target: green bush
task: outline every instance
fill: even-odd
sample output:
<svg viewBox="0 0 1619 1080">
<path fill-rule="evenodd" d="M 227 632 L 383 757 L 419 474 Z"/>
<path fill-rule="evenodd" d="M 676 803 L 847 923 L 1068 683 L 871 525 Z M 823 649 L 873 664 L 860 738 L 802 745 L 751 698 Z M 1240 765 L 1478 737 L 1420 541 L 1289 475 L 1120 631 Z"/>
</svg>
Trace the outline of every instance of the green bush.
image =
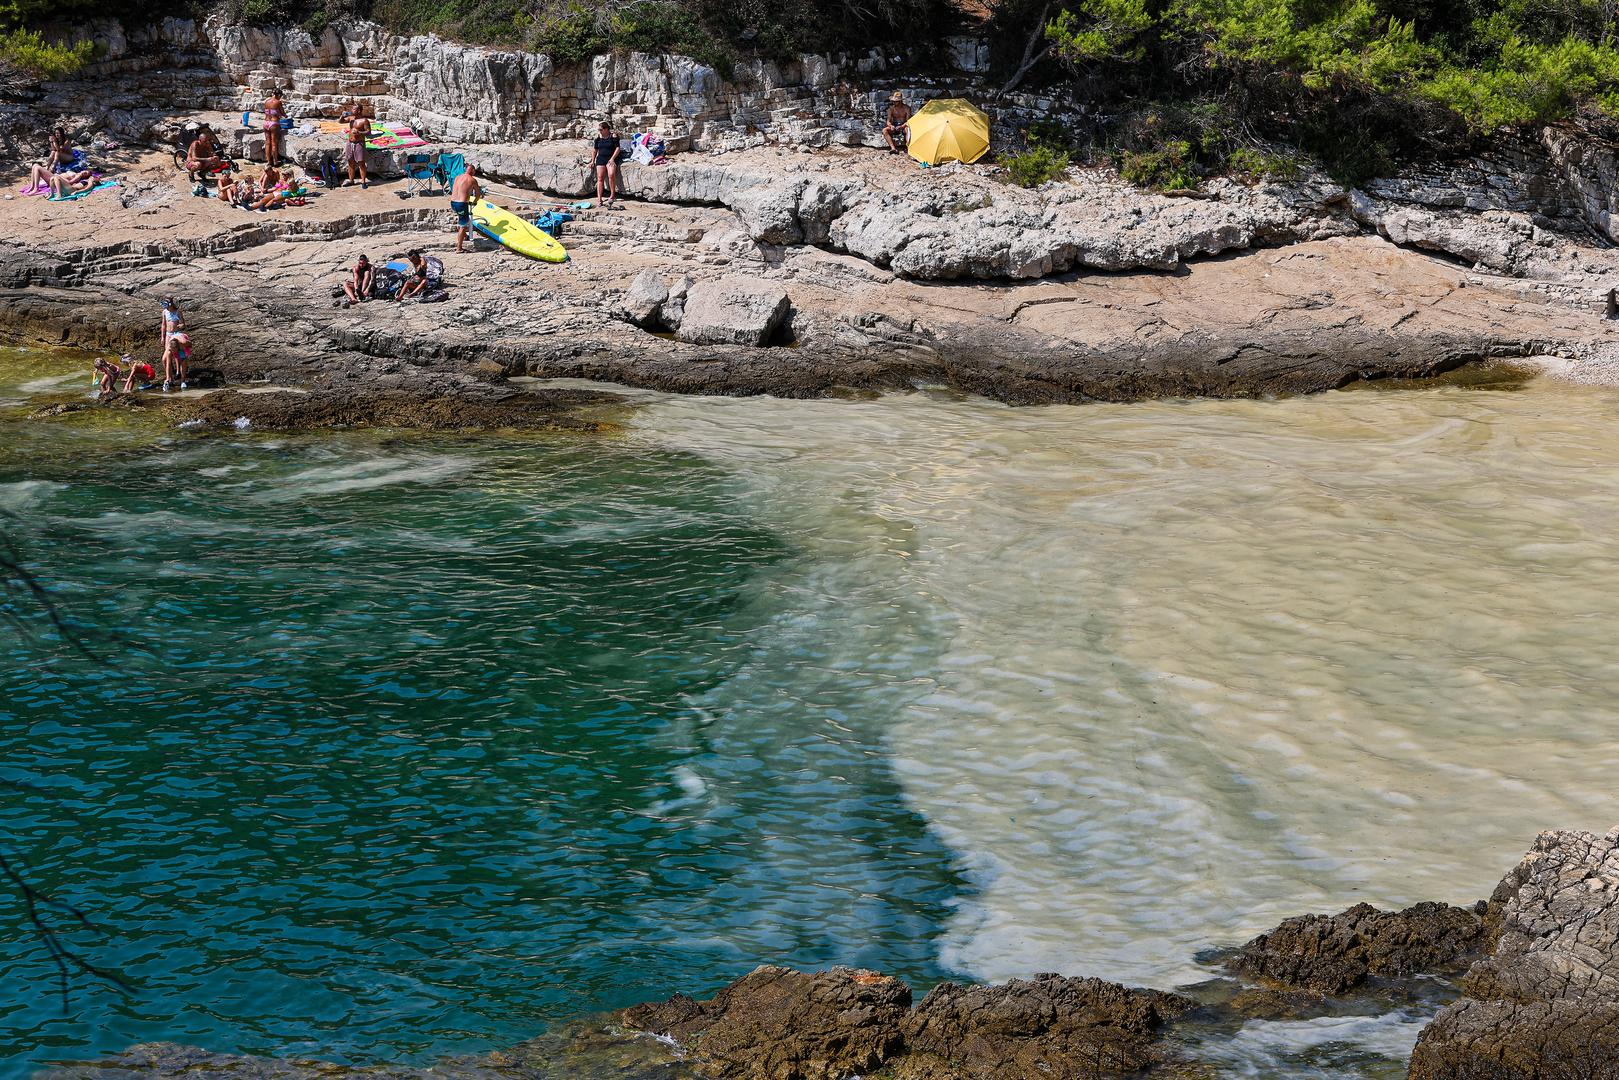
<svg viewBox="0 0 1619 1080">
<path fill-rule="evenodd" d="M 1243 176 L 1259 179 L 1293 180 L 1301 174 L 1301 163 L 1296 155 L 1273 152 L 1246 147 L 1238 147 L 1226 156 L 1226 167 L 1230 172 Z"/>
<path fill-rule="evenodd" d="M 1198 173 L 1193 159 L 1191 142 L 1183 140 L 1170 140 L 1158 149 L 1144 152 L 1122 151 L 1117 156 L 1117 168 L 1122 178 L 1133 185 L 1160 191 L 1182 190 L 1196 187 L 1198 180 Z"/>
<path fill-rule="evenodd" d="M 94 45 L 85 40 L 71 45 L 47 42 L 38 31 L 14 29 L 0 35 L 0 64 L 40 80 L 62 79 L 77 73 L 94 56 Z"/>
<path fill-rule="evenodd" d="M 1065 174 L 1070 165 L 1070 158 L 1068 152 L 1044 145 L 1031 145 L 1024 152 L 1000 156 L 997 163 L 1007 170 L 1009 181 L 1024 188 L 1032 188 L 1060 177 Z"/>
</svg>

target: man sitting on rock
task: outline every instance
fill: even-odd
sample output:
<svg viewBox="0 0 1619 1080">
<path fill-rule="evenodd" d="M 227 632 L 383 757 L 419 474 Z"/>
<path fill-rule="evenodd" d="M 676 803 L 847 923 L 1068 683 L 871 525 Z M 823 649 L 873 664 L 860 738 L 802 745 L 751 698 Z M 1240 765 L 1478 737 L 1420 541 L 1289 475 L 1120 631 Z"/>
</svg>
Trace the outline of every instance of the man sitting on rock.
<svg viewBox="0 0 1619 1080">
<path fill-rule="evenodd" d="M 343 288 L 347 299 L 345 306 L 356 304 L 371 298 L 374 284 L 374 270 L 365 254 L 361 254 L 352 271 L 351 278 L 343 284 Z"/>
<path fill-rule="evenodd" d="M 188 148 L 186 170 L 195 177 L 200 176 L 205 177 L 229 167 L 220 154 L 212 132 L 208 125 L 203 125 Z"/>
<path fill-rule="evenodd" d="M 911 111 L 905 103 L 900 92 L 896 91 L 890 95 L 883 132 L 890 153 L 901 153 L 907 140 L 907 130 L 911 115 Z"/>
<path fill-rule="evenodd" d="M 402 301 L 421 294 L 427 286 L 429 275 L 429 267 L 420 250 L 411 250 L 407 257 L 411 267 L 411 274 L 400 287 L 396 299 Z"/>
</svg>

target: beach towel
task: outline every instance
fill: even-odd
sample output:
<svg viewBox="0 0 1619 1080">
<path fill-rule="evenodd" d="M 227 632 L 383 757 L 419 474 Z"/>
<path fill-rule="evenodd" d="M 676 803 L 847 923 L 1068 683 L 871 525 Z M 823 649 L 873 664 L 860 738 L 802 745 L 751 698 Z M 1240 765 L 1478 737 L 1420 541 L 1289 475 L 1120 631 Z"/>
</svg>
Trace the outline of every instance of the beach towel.
<svg viewBox="0 0 1619 1080">
<path fill-rule="evenodd" d="M 371 134 L 365 145 L 367 149 L 382 150 L 410 149 L 429 145 L 428 140 L 421 138 L 408 125 L 401 123 L 393 123 L 383 124 L 373 120 Z"/>
<path fill-rule="evenodd" d="M 319 122 L 318 129 L 320 133 L 341 135 L 346 134 L 348 127 L 348 123 L 341 121 L 323 120 Z"/>
<path fill-rule="evenodd" d="M 56 202 L 73 201 L 95 193 L 119 185 L 117 180 L 104 180 L 88 189 L 59 197 L 52 197 L 47 201 Z"/>
</svg>

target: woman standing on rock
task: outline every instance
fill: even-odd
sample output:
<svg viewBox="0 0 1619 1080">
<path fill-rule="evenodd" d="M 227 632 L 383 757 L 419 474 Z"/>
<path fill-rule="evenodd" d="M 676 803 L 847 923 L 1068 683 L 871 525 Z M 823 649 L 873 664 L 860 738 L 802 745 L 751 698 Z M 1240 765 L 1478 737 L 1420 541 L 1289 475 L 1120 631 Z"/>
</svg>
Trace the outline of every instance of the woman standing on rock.
<svg viewBox="0 0 1619 1080">
<path fill-rule="evenodd" d="M 593 158 L 598 207 L 612 207 L 616 201 L 620 176 L 619 162 L 622 150 L 620 141 L 610 124 L 604 121 L 599 126 L 598 136 L 593 142 Z M 603 201 L 604 185 L 608 193 L 607 198 Z"/>
<path fill-rule="evenodd" d="M 269 166 L 274 167 L 278 162 L 281 151 L 282 128 L 281 123 L 284 113 L 284 108 L 279 88 L 272 86 L 268 97 L 263 106 L 263 126 L 266 161 Z"/>
</svg>

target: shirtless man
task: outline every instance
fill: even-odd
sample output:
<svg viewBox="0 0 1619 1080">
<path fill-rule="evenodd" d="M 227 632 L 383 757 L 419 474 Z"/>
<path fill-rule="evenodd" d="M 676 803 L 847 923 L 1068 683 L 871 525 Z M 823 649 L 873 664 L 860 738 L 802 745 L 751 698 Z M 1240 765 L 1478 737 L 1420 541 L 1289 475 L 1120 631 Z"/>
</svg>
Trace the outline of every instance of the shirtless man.
<svg viewBox="0 0 1619 1080">
<path fill-rule="evenodd" d="M 199 129 L 196 137 L 190 145 L 186 165 L 187 171 L 195 177 L 199 174 L 206 176 L 218 171 L 224 163 L 218 155 L 211 129 L 205 125 Z"/>
<path fill-rule="evenodd" d="M 368 188 L 368 177 L 366 169 L 366 140 L 370 137 L 371 121 L 366 114 L 368 110 L 358 106 L 356 112 L 349 122 L 345 155 L 348 176 L 345 186 L 353 184 L 357 168 L 362 189 Z"/>
<path fill-rule="evenodd" d="M 471 209 L 473 205 L 482 195 L 481 186 L 475 176 L 472 164 L 467 162 L 464 171 L 453 182 L 450 198 L 450 207 L 457 216 L 458 227 L 456 249 L 459 254 L 464 251 L 464 243 L 472 224 Z"/>
<path fill-rule="evenodd" d="M 883 132 L 890 153 L 902 153 L 900 142 L 905 136 L 907 127 L 911 117 L 911 111 L 905 103 L 900 92 L 896 91 L 890 95 L 886 116 L 886 121 Z"/>
<path fill-rule="evenodd" d="M 348 305 L 358 304 L 371 298 L 374 280 L 374 270 L 365 254 L 361 254 L 352 271 L 351 278 L 343 286 Z"/>
</svg>

